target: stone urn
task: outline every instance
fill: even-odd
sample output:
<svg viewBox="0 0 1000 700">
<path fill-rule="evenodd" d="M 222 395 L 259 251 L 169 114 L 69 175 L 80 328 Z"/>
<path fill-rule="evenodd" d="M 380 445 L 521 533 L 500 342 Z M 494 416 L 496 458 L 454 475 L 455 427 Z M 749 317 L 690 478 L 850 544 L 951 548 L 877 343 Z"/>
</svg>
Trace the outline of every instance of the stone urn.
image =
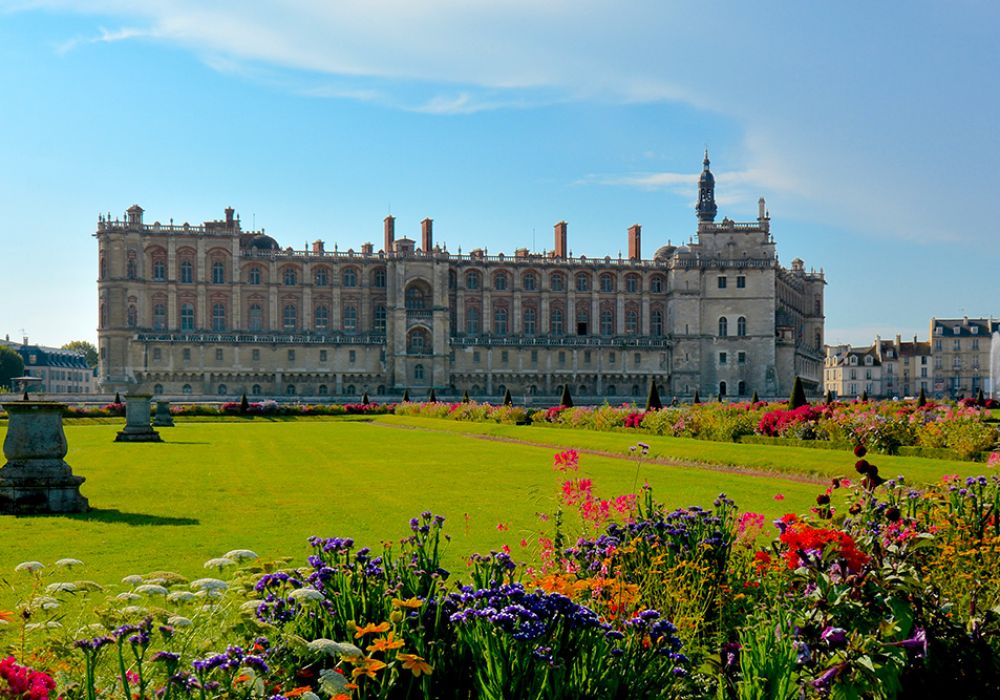
<svg viewBox="0 0 1000 700">
<path fill-rule="evenodd" d="M 2 404 L 10 419 L 2 450 L 7 461 L 0 471 L 0 513 L 13 514 L 75 513 L 89 510 L 88 500 L 80 494 L 79 487 L 86 479 L 73 475 L 70 467 L 63 459 L 67 453 L 67 444 L 62 423 L 62 414 L 65 404 L 40 401 L 20 401 Z"/>
<path fill-rule="evenodd" d="M 152 428 L 150 414 L 151 396 L 147 394 L 128 394 L 124 397 L 126 410 L 126 424 L 123 430 L 118 432 L 115 439 L 116 442 L 161 442 L 162 440 L 158 432 Z"/>
<path fill-rule="evenodd" d="M 152 424 L 155 427 L 174 427 L 174 421 L 170 412 L 169 405 L 169 401 L 163 400 L 156 400 L 156 408 Z"/>
</svg>

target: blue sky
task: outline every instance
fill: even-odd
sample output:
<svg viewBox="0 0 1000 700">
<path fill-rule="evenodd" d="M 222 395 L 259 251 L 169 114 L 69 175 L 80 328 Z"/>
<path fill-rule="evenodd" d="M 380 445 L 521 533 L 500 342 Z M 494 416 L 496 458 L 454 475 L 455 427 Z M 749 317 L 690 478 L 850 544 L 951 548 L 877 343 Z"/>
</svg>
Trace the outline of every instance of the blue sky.
<svg viewBox="0 0 1000 700">
<path fill-rule="evenodd" d="M 758 196 L 766 197 L 781 261 L 799 257 L 827 274 L 827 341 L 869 343 L 875 334 L 926 337 L 929 317 L 1000 315 L 996 286 L 1000 141 L 998 5 L 987 1 L 845 3 L 475 0 L 228 1 L 0 0 L 0 201 L 6 298 L 0 305 L 0 333 L 55 345 L 74 339 L 96 340 L 96 221 L 99 211 L 119 215 L 134 202 L 145 207 L 147 220 L 202 222 L 234 206 L 248 229 L 253 223 L 295 249 L 318 238 L 344 249 L 380 241 L 383 216 L 396 215 L 398 233 L 415 237 L 424 216 L 435 219 L 435 239 L 453 250 L 486 246 L 491 252 L 551 248 L 553 223 L 566 219 L 573 253 L 613 257 L 626 248 L 626 228 L 640 222 L 646 256 L 663 243 L 687 240 L 695 231 L 693 205 L 703 148 L 710 148 L 721 216 L 753 220 Z"/>
</svg>

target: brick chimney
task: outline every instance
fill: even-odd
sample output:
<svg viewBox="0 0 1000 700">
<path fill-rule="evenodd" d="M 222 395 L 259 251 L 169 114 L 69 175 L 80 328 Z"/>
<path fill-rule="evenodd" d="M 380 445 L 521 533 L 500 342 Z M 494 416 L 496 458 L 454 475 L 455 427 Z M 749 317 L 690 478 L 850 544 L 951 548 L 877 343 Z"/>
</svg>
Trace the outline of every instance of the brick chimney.
<svg viewBox="0 0 1000 700">
<path fill-rule="evenodd" d="M 433 222 L 431 218 L 426 218 L 421 222 L 422 240 L 422 249 L 424 253 L 428 253 L 432 252 L 433 246 Z"/>
<path fill-rule="evenodd" d="M 384 220 L 384 252 L 388 254 L 392 253 L 394 249 L 394 240 L 395 220 L 393 216 L 389 215 Z"/>
<path fill-rule="evenodd" d="M 641 260 L 641 225 L 635 224 L 628 229 L 628 252 L 629 260 L 633 261 L 637 261 Z"/>
<path fill-rule="evenodd" d="M 568 225 L 565 221 L 561 221 L 554 226 L 554 231 L 555 245 L 553 253 L 553 257 L 563 259 L 567 258 L 567 231 Z"/>
<path fill-rule="evenodd" d="M 362 243 L 361 250 L 362 254 L 368 256 L 373 254 L 373 244 L 369 242 Z"/>
<path fill-rule="evenodd" d="M 321 240 L 317 240 L 312 243 L 312 254 L 322 254 L 324 251 L 324 242 Z"/>
<path fill-rule="evenodd" d="M 235 210 L 231 207 L 227 207 L 225 210 L 225 215 L 226 227 L 230 229 L 234 228 L 234 216 Z"/>
</svg>

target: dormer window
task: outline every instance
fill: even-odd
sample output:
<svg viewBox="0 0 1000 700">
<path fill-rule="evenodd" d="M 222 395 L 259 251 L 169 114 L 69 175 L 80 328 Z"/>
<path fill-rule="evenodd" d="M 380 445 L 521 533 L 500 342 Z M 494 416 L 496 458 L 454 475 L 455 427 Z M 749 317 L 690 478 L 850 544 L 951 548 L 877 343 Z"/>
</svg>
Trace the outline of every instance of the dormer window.
<svg viewBox="0 0 1000 700">
<path fill-rule="evenodd" d="M 970 329 L 971 334 L 975 335 L 978 334 L 978 330 L 979 330 L 978 326 L 972 326 Z"/>
<path fill-rule="evenodd" d="M 865 359 L 865 365 L 870 367 L 873 363 L 872 357 L 870 356 L 866 356 Z"/>
<path fill-rule="evenodd" d="M 960 335 L 961 330 L 961 326 L 954 326 L 953 329 L 953 334 L 956 335 Z"/>
<path fill-rule="evenodd" d="M 853 356 L 853 354 L 850 358 L 850 364 L 853 365 L 857 365 L 857 356 Z"/>
<path fill-rule="evenodd" d="M 941 326 L 936 326 L 935 329 L 935 335 L 943 335 L 943 327 Z"/>
</svg>

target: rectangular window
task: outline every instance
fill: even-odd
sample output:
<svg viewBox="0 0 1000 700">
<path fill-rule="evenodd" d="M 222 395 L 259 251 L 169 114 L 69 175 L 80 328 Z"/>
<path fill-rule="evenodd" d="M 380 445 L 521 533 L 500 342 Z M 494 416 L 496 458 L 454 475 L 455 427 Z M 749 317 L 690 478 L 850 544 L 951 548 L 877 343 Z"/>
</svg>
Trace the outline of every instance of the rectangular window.
<svg viewBox="0 0 1000 700">
<path fill-rule="evenodd" d="M 505 350 L 504 349 L 501 353 L 501 362 L 505 364 L 508 363 L 509 359 L 509 352 Z"/>
<path fill-rule="evenodd" d="M 153 360 L 156 361 L 160 361 L 161 359 L 161 349 L 159 348 L 154 348 L 153 351 Z"/>
<path fill-rule="evenodd" d="M 222 362 L 224 358 L 224 353 L 223 349 L 219 348 L 215 350 L 215 358 L 217 362 Z"/>
<path fill-rule="evenodd" d="M 746 362 L 746 352 L 742 351 L 741 351 L 739 352 L 738 353 L 738 364 L 745 364 Z"/>
<path fill-rule="evenodd" d="M 350 350 L 349 353 L 349 363 L 353 363 L 352 364 L 356 362 L 356 351 L 354 350 Z"/>
<path fill-rule="evenodd" d="M 294 362 L 295 360 L 295 350 L 288 350 L 287 353 L 287 358 L 288 362 Z"/>
<path fill-rule="evenodd" d="M 252 349 L 252 361 L 260 361 L 260 350 L 258 349 Z"/>
<path fill-rule="evenodd" d="M 478 351 L 474 351 L 473 354 L 473 362 L 475 363 L 479 363 L 480 361 L 480 352 Z"/>
<path fill-rule="evenodd" d="M 961 342 L 958 338 L 953 341 L 953 347 L 954 351 L 960 351 L 961 347 Z"/>
<path fill-rule="evenodd" d="M 328 357 L 327 354 L 327 350 L 320 350 L 319 354 L 319 358 L 320 362 L 327 362 Z"/>
<path fill-rule="evenodd" d="M 616 360 L 616 353 L 614 352 L 609 352 L 609 364 L 615 364 Z"/>
<path fill-rule="evenodd" d="M 741 289 L 746 287 L 746 277 L 742 275 L 738 275 L 736 279 L 736 284 L 737 288 L 741 288 Z"/>
<path fill-rule="evenodd" d="M 642 357 L 641 353 L 635 353 L 634 356 L 634 364 L 637 368 L 641 365 L 641 361 Z"/>
<path fill-rule="evenodd" d="M 726 365 L 728 357 L 727 352 L 720 352 L 719 355 L 719 364 L 722 365 Z"/>
<path fill-rule="evenodd" d="M 591 361 L 591 351 L 587 350 L 585 351 L 584 352 L 584 363 L 588 365 Z"/>
<path fill-rule="evenodd" d="M 538 358 L 538 351 L 536 350 L 532 350 L 530 355 L 532 364 L 537 364 Z"/>
<path fill-rule="evenodd" d="M 182 351 L 182 357 L 185 362 L 190 362 L 191 358 L 191 348 L 184 348 Z"/>
<path fill-rule="evenodd" d="M 941 340 L 935 340 L 934 345 L 934 352 L 938 352 L 942 351 L 942 344 Z"/>
<path fill-rule="evenodd" d="M 558 361 L 560 365 L 565 365 L 566 356 L 564 351 L 559 351 L 558 356 Z"/>
<path fill-rule="evenodd" d="M 717 279 L 717 284 L 719 289 L 725 289 L 727 286 L 727 277 L 723 276 L 719 276 Z"/>
</svg>

